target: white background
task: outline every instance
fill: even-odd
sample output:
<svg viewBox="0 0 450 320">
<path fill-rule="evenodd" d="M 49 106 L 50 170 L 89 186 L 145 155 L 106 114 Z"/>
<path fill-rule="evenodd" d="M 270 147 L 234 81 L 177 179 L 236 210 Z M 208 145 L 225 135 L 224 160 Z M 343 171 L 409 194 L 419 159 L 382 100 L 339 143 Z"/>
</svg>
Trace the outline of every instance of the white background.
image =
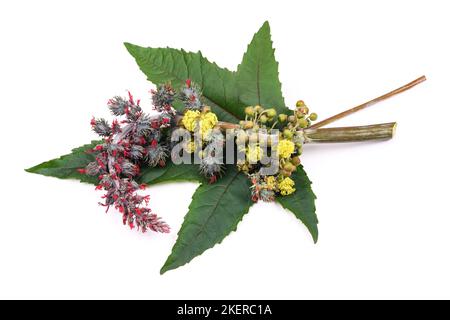
<svg viewBox="0 0 450 320">
<path fill-rule="evenodd" d="M 1 127 L 0 298 L 276 298 L 450 298 L 450 231 L 448 145 L 450 57 L 449 36 L 450 25 L 448 1 L 117 1 L 16 1 L 0 1 L 0 83 L 2 119 Z M 399 123 L 396 138 L 387 142 L 335 145 L 312 145 L 305 148 L 303 161 L 316 191 L 320 233 L 318 244 L 314 245 L 304 226 L 290 214 L 275 204 L 259 203 L 253 207 L 234 233 L 188 265 L 160 276 L 159 271 L 170 251 L 197 184 L 191 183 L 168 184 L 150 187 L 151 207 L 173 227 L 171 235 L 140 234 L 122 226 L 120 215 L 113 211 L 107 215 L 97 203 L 101 194 L 88 185 L 25 173 L 23 169 L 59 156 L 95 138 L 89 127 L 90 116 L 109 116 L 104 103 L 112 96 L 130 90 L 150 108 L 148 91 L 151 87 L 123 46 L 125 41 L 151 47 L 168 46 L 195 51 L 201 49 L 205 56 L 223 66 L 234 70 L 252 36 L 267 18 L 270 22 L 286 102 L 292 106 L 297 99 L 303 99 L 322 119 L 393 89 L 425 74 L 429 81 L 410 91 L 342 121 L 335 125 L 358 125 L 395 121 Z"/>
</svg>

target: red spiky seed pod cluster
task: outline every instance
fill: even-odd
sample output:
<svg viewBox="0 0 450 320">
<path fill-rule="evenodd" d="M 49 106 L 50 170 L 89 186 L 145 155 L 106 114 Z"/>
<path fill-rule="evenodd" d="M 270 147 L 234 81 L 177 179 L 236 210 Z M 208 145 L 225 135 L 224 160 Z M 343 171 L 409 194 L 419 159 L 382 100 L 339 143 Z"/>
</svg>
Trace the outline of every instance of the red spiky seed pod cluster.
<svg viewBox="0 0 450 320">
<path fill-rule="evenodd" d="M 170 231 L 170 227 L 148 208 L 149 196 L 140 195 L 138 191 L 146 187 L 136 182 L 135 177 L 140 173 L 140 165 L 146 161 L 150 166 L 163 165 L 168 154 L 168 148 L 161 130 L 170 127 L 175 112 L 171 104 L 173 100 L 169 94 L 155 91 L 152 96 L 167 97 L 166 101 L 158 100 L 165 105 L 161 113 L 151 116 L 143 112 L 139 104 L 130 93 L 128 98 L 114 97 L 108 101 L 108 106 L 112 114 L 123 119 L 115 119 L 111 125 L 104 119 L 91 119 L 91 126 L 93 131 L 103 138 L 103 143 L 98 145 L 92 151 L 96 156 L 96 160 L 90 163 L 78 172 L 93 176 L 98 176 L 99 182 L 96 189 L 107 191 L 103 196 L 104 201 L 101 205 L 107 207 L 107 212 L 112 205 L 123 215 L 123 223 L 128 225 L 131 229 L 136 228 L 144 233 L 148 230 L 166 233 Z M 171 89 L 166 86 L 160 88 L 167 91 Z"/>
<path fill-rule="evenodd" d="M 178 96 L 179 100 L 183 102 L 186 109 L 191 110 L 200 110 L 203 105 L 202 101 L 201 100 L 202 93 L 200 87 L 189 79 L 187 79 L 185 83 L 185 85 L 181 90 Z"/>
</svg>

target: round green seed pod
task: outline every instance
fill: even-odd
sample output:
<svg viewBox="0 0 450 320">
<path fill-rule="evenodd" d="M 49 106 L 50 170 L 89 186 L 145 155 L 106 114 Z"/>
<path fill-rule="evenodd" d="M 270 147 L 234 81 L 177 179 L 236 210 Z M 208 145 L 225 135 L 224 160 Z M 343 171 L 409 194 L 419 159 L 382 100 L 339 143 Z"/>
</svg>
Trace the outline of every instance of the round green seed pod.
<svg viewBox="0 0 450 320">
<path fill-rule="evenodd" d="M 264 114 L 262 115 L 261 115 L 260 119 L 259 117 L 260 122 L 264 124 L 268 122 L 269 118 Z"/>
<path fill-rule="evenodd" d="M 275 109 L 273 108 L 267 110 L 267 115 L 269 118 L 273 118 L 277 116 L 277 113 Z"/>
<path fill-rule="evenodd" d="M 309 108 L 307 106 L 304 106 L 300 107 L 297 109 L 301 114 L 306 115 L 309 113 Z"/>
<path fill-rule="evenodd" d="M 245 108 L 245 114 L 249 116 L 253 116 L 255 112 L 255 111 L 254 107 L 250 106 L 249 106 Z"/>
<path fill-rule="evenodd" d="M 301 162 L 299 157 L 297 156 L 296 156 L 291 159 L 291 163 L 295 166 L 301 165 L 300 164 Z"/>
<path fill-rule="evenodd" d="M 280 173 L 285 177 L 290 177 L 292 173 L 292 172 L 282 169 L 281 171 L 280 169 Z"/>
<path fill-rule="evenodd" d="M 299 100 L 296 102 L 296 106 L 297 108 L 305 106 L 305 104 L 303 100 Z"/>
<path fill-rule="evenodd" d="M 261 113 L 264 109 L 260 106 L 258 105 L 254 107 L 254 111 L 257 113 Z"/>
<path fill-rule="evenodd" d="M 309 124 L 308 120 L 304 118 L 298 120 L 298 125 L 299 123 L 300 128 L 307 128 Z"/>
<path fill-rule="evenodd" d="M 287 119 L 287 115 L 285 114 L 282 114 L 278 115 L 278 120 L 281 122 L 285 122 Z"/>
<path fill-rule="evenodd" d="M 312 121 L 316 121 L 318 117 L 317 113 L 311 113 L 309 117 L 310 120 Z"/>
<path fill-rule="evenodd" d="M 290 172 L 294 172 L 292 171 L 296 170 L 296 166 L 295 166 L 290 162 L 286 162 L 284 166 L 283 167 L 284 170 Z"/>
<path fill-rule="evenodd" d="M 250 129 L 254 127 L 254 123 L 251 121 L 246 121 L 244 125 L 244 129 Z"/>
<path fill-rule="evenodd" d="M 293 136 L 293 134 L 291 130 L 287 129 L 286 128 L 283 132 L 283 136 L 287 139 L 291 139 Z"/>
</svg>

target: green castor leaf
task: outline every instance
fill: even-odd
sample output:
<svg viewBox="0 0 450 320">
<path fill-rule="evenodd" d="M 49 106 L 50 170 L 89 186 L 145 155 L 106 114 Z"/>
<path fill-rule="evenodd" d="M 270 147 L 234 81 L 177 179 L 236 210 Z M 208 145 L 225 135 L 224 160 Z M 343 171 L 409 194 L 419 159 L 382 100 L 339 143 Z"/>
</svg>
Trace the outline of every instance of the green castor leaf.
<svg viewBox="0 0 450 320">
<path fill-rule="evenodd" d="M 92 142 L 72 150 L 72 153 L 64 155 L 59 158 L 42 163 L 26 170 L 28 172 L 64 179 L 74 179 L 84 183 L 97 184 L 98 180 L 97 177 L 79 173 L 78 170 L 86 167 L 86 165 L 95 160 L 95 156 L 90 151 L 97 145 L 102 143 L 102 141 L 92 141 Z M 188 164 L 174 165 L 169 158 L 164 167 L 145 167 L 141 169 L 141 174 L 138 180 L 140 183 L 151 184 L 179 181 L 203 181 L 203 178 L 199 175 L 198 166 Z"/>
<path fill-rule="evenodd" d="M 64 155 L 59 158 L 51 160 L 25 170 L 28 172 L 64 179 L 75 179 L 87 183 L 96 184 L 98 181 L 97 177 L 89 176 L 80 173 L 76 170 L 87 166 L 86 165 L 95 160 L 95 156 L 91 153 L 88 152 L 103 141 L 93 141 L 89 144 L 87 144 L 72 150 L 71 154 Z"/>
<path fill-rule="evenodd" d="M 243 175 L 233 166 L 228 166 L 226 175 L 219 180 L 214 184 L 202 184 L 194 193 L 188 212 L 185 217 L 184 222 L 178 234 L 178 238 L 174 246 L 170 255 L 161 270 L 161 274 L 167 271 L 181 266 L 187 263 L 197 256 L 201 254 L 206 250 L 221 242 L 227 235 L 236 230 L 237 226 L 252 205 L 249 180 Z"/>
<path fill-rule="evenodd" d="M 135 45 L 129 43 L 125 43 L 126 48 L 135 59 L 142 72 L 147 76 L 148 80 L 156 84 L 160 84 L 171 82 L 176 90 L 185 83 L 186 79 L 190 79 L 202 87 L 202 93 L 205 104 L 209 105 L 220 120 L 235 123 L 245 117 L 243 106 L 239 101 L 236 86 L 235 72 L 230 71 L 219 67 L 202 56 L 201 52 L 195 53 L 169 48 L 146 48 Z"/>
<path fill-rule="evenodd" d="M 147 184 L 154 184 L 167 182 L 186 181 L 200 182 L 204 180 L 200 174 L 197 165 L 189 164 L 183 164 L 175 165 L 169 158 L 164 167 L 146 167 L 141 170 L 141 175 L 138 180 L 142 183 Z"/>
<path fill-rule="evenodd" d="M 237 83 L 239 98 L 245 105 L 259 105 L 269 108 L 274 108 L 279 113 L 290 113 L 290 110 L 286 108 L 281 89 L 281 84 L 278 77 L 278 63 L 275 59 L 270 32 L 270 27 L 267 20 L 260 29 L 254 36 L 243 57 L 242 63 L 238 66 L 237 75 Z"/>
</svg>

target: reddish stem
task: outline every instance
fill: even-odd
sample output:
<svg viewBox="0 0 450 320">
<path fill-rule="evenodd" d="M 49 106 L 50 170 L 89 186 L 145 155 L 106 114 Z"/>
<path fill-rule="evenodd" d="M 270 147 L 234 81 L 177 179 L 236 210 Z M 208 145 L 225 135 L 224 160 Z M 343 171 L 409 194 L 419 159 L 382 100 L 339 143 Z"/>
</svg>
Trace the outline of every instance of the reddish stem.
<svg viewBox="0 0 450 320">
<path fill-rule="evenodd" d="M 417 85 L 425 81 L 426 77 L 422 75 L 421 77 L 403 86 L 383 95 L 357 106 L 340 113 L 331 117 L 321 121 L 308 128 L 312 129 L 316 129 L 324 126 L 349 115 L 382 101 L 408 90 Z"/>
</svg>

